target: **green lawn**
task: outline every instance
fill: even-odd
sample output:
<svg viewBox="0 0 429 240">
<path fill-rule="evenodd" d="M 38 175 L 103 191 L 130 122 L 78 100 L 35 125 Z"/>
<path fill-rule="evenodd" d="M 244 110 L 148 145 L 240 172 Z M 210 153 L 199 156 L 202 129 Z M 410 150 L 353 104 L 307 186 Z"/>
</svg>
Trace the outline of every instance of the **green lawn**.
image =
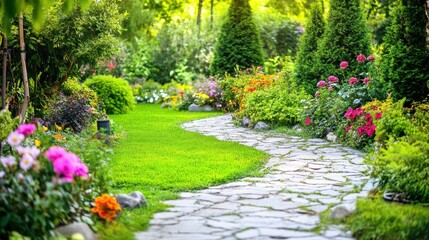
<svg viewBox="0 0 429 240">
<path fill-rule="evenodd" d="M 196 190 L 223 183 L 247 176 L 254 176 L 260 174 L 260 168 L 268 157 L 264 153 L 249 147 L 230 142 L 223 142 L 211 137 L 203 136 L 197 133 L 187 132 L 180 127 L 181 123 L 195 119 L 219 115 L 222 113 L 195 113 L 174 111 L 167 109 L 163 109 L 158 105 L 138 105 L 130 114 L 109 116 L 116 124 L 122 126 L 127 133 L 126 137 L 114 148 L 115 154 L 112 160 L 113 193 L 128 193 L 137 190 L 143 192 L 149 203 L 149 208 L 130 211 L 124 211 L 120 217 L 118 229 L 123 231 L 124 226 L 132 231 L 145 229 L 152 214 L 166 207 L 158 201 L 176 198 L 178 192 Z M 109 239 L 114 239 L 109 231 Z"/>
</svg>

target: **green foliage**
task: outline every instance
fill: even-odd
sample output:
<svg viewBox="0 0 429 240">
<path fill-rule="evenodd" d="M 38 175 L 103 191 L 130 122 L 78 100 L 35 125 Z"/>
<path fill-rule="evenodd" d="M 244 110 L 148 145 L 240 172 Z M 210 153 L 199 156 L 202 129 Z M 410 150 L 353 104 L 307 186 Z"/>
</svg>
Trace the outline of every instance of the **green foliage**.
<svg viewBox="0 0 429 240">
<path fill-rule="evenodd" d="M 97 75 L 92 77 L 85 81 L 85 84 L 97 93 L 97 95 L 101 102 L 103 108 L 107 114 L 117 114 L 126 113 L 132 109 L 134 104 L 134 99 L 132 90 L 127 81 L 122 79 L 111 76 L 103 75 Z"/>
<path fill-rule="evenodd" d="M 314 3 L 311 9 L 310 17 L 305 27 L 306 28 L 304 33 L 300 40 L 299 46 L 299 50 L 295 64 L 295 80 L 299 86 L 302 86 L 309 94 L 313 94 L 315 90 L 316 83 L 320 80 L 320 75 L 316 68 L 317 60 L 316 55 L 318 47 L 318 43 L 322 37 L 324 32 L 325 24 L 323 16 L 323 12 L 321 7 L 319 3 Z"/>
<path fill-rule="evenodd" d="M 100 0 L 102 1 L 91 0 L 90 8 L 84 12 L 80 7 L 76 6 L 69 12 L 62 11 L 62 5 L 63 1 L 56 1 L 49 7 L 45 9 L 46 20 L 43 26 L 43 31 L 37 32 L 32 27 L 32 22 L 25 18 L 25 38 L 27 49 L 27 62 L 30 63 L 27 68 L 30 81 L 32 88 L 30 93 L 32 104 L 35 108 L 38 116 L 42 115 L 40 111 L 46 100 L 55 95 L 63 82 L 72 77 L 78 77 L 81 73 L 78 67 L 88 64 L 95 66 L 99 61 L 109 57 L 118 51 L 118 41 L 114 36 L 120 32 L 120 23 L 123 17 L 118 11 L 117 5 L 114 1 Z M 13 69 L 15 78 L 22 76 L 22 72 L 20 64 L 19 45 L 19 40 L 17 28 L 15 26 L 12 30 L 12 34 L 9 38 L 9 45 L 11 49 L 12 58 L 12 63 L 16 64 Z"/>
<path fill-rule="evenodd" d="M 249 116 L 250 120 L 255 123 L 259 121 L 265 121 L 276 124 L 289 125 L 289 126 L 297 123 L 300 119 L 299 110 L 302 106 L 302 100 L 307 100 L 311 97 L 302 90 L 300 91 L 294 82 L 290 79 L 287 78 L 276 82 L 274 86 L 265 90 L 258 90 L 251 93 L 245 104 L 246 108 L 243 110 L 242 115 Z"/>
<path fill-rule="evenodd" d="M 340 76 L 341 71 L 338 67 L 341 61 L 349 59 L 356 59 L 356 56 L 361 53 L 367 56 L 370 52 L 370 38 L 366 24 L 363 18 L 362 12 L 359 0 L 352 0 L 348 1 L 338 0 L 330 0 L 330 9 L 326 27 L 324 34 L 317 52 L 317 61 L 318 75 L 321 79 L 325 79 L 330 75 Z M 355 60 L 350 62 L 351 67 L 351 71 L 356 77 L 360 73 L 365 71 L 364 65 L 353 64 L 357 61 Z"/>
<path fill-rule="evenodd" d="M 17 127 L 19 122 L 19 118 L 18 117 L 14 118 L 11 117 L 11 112 L 5 109 L 4 109 L 0 111 L 0 140 L 4 140 L 13 129 Z"/>
<path fill-rule="evenodd" d="M 351 217 L 347 219 L 347 224 L 353 233 L 354 237 L 359 240 L 388 239 L 405 240 L 414 239 L 429 240 L 429 230 L 427 227 L 429 224 L 429 210 L 427 206 L 411 205 L 404 205 L 387 203 L 379 199 L 358 199 L 357 204 L 357 211 Z"/>
<path fill-rule="evenodd" d="M 251 9 L 249 4 L 249 0 L 233 0 L 230 5 L 226 19 L 219 34 L 213 59 L 211 65 L 210 70 L 212 74 L 222 74 L 226 72 L 233 73 L 236 67 L 243 68 L 247 68 L 253 66 L 261 66 L 263 63 L 263 57 L 261 43 L 258 30 L 254 22 L 253 22 Z"/>
<path fill-rule="evenodd" d="M 393 89 L 393 96 L 395 100 L 406 98 L 406 105 L 408 106 L 414 101 L 420 101 L 427 97 L 429 90 L 425 86 L 429 78 L 429 72 L 427 69 L 427 64 L 429 61 L 429 51 L 426 44 L 426 21 L 424 5 L 427 3 L 423 0 L 414 0 L 412 1 L 402 1 L 395 9 L 391 25 L 388 29 L 388 33 L 385 39 L 385 44 L 386 48 L 383 57 L 383 70 L 385 81 L 391 82 Z"/>
<path fill-rule="evenodd" d="M 124 79 L 128 81 L 129 83 L 133 84 L 141 81 L 148 78 L 150 71 L 148 64 L 150 55 L 149 54 L 150 50 L 146 42 L 142 39 L 136 39 L 136 46 L 134 47 L 130 44 L 126 45 L 124 49 L 125 56 L 125 60 L 123 66 L 123 71 Z"/>
</svg>

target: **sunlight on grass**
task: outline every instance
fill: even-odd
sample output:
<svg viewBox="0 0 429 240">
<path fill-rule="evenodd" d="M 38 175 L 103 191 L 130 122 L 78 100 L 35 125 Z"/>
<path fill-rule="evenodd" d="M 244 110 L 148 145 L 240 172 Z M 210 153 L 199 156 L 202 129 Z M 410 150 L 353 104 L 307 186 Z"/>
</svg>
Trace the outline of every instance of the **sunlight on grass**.
<svg viewBox="0 0 429 240">
<path fill-rule="evenodd" d="M 120 144 L 114 148 L 115 154 L 112 160 L 112 173 L 114 185 L 112 191 L 118 193 L 128 193 L 134 191 L 141 191 L 147 197 L 149 204 L 148 209 L 128 211 L 124 214 L 127 219 L 119 219 L 119 223 L 126 225 L 134 231 L 144 229 L 153 213 L 162 210 L 165 206 L 158 201 L 177 197 L 177 193 L 181 191 L 190 191 L 224 183 L 247 176 L 253 176 L 258 174 L 261 167 L 267 158 L 266 154 L 252 148 L 230 142 L 222 142 L 212 137 L 207 137 L 200 134 L 186 131 L 179 127 L 181 123 L 195 119 L 219 115 L 222 113 L 195 113 L 174 111 L 167 109 L 163 109 L 158 105 L 137 105 L 134 111 L 126 115 L 114 115 L 110 117 L 127 132 L 126 139 L 122 140 Z"/>
</svg>

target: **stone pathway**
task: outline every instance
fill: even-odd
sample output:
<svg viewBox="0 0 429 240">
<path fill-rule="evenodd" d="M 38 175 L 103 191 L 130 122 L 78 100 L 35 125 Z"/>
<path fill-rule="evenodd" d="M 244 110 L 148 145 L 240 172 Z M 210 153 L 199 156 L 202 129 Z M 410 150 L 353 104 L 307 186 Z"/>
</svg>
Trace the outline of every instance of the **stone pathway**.
<svg viewBox="0 0 429 240">
<path fill-rule="evenodd" d="M 282 135 L 271 132 L 259 132 L 249 129 L 234 126 L 230 115 L 194 121 L 183 125 L 184 129 L 215 137 L 224 141 L 234 141 L 266 152 L 271 156 L 265 167 L 268 174 L 262 177 L 248 177 L 235 182 L 213 187 L 195 192 L 186 192 L 181 194 L 180 199 L 165 202 L 171 206 L 167 212 L 157 213 L 151 221 L 148 231 L 135 234 L 137 240 L 166 239 L 190 240 L 229 239 L 302 239 L 306 240 L 325 239 L 353 239 L 348 232 L 341 231 L 341 226 L 331 226 L 322 231 L 316 231 L 320 223 L 319 214 L 329 208 L 341 203 L 354 203 L 358 197 L 365 197 L 371 187 L 362 185 L 369 179 L 360 172 L 366 168 L 363 164 L 362 154 L 358 151 L 319 139 L 304 139 Z"/>
</svg>

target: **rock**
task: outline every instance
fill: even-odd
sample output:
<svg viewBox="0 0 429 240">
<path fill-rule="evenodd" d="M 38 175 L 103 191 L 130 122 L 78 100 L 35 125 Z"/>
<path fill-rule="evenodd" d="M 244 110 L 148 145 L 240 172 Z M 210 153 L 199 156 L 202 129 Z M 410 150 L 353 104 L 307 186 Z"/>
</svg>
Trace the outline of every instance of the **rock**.
<svg viewBox="0 0 429 240">
<path fill-rule="evenodd" d="M 243 117 L 241 124 L 241 127 L 250 127 L 248 126 L 252 124 L 250 120 L 251 119 L 247 117 Z"/>
<path fill-rule="evenodd" d="M 270 126 L 264 122 L 262 121 L 258 121 L 255 126 L 254 129 L 257 130 L 265 130 L 270 128 Z"/>
<path fill-rule="evenodd" d="M 143 207 L 147 206 L 147 202 L 144 196 L 141 192 L 136 191 L 126 195 L 128 194 L 119 194 L 115 196 L 122 209 L 123 208 L 136 208 Z"/>
<path fill-rule="evenodd" d="M 330 218 L 333 219 L 339 219 L 337 220 L 343 219 L 351 215 L 356 209 L 356 207 L 354 203 L 349 203 L 351 204 L 341 204 L 334 207 L 330 215 Z"/>
<path fill-rule="evenodd" d="M 214 111 L 213 107 L 212 107 L 209 105 L 207 105 L 199 106 L 195 104 L 191 104 L 188 108 L 188 111 L 195 112 L 201 112 L 201 111 L 205 112 Z"/>
<path fill-rule="evenodd" d="M 335 142 L 334 143 L 337 141 L 337 137 L 334 133 L 330 132 L 326 137 L 327 140 L 331 142 Z"/>
<path fill-rule="evenodd" d="M 58 227 L 55 231 L 60 234 L 64 236 L 69 238 L 79 236 L 80 238 L 79 234 L 83 236 L 85 240 L 96 240 L 97 238 L 95 234 L 87 224 L 82 222 L 75 222 L 64 226 Z"/>
</svg>

